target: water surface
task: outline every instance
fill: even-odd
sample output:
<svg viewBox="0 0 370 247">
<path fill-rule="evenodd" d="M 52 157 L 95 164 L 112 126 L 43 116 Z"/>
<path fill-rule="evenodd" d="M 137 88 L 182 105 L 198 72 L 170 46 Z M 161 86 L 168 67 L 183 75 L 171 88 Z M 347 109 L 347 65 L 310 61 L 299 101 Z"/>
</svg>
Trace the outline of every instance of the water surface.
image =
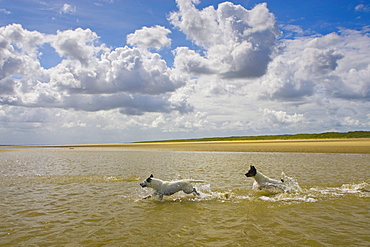
<svg viewBox="0 0 370 247">
<path fill-rule="evenodd" d="M 87 149 L 76 149 L 19 151 L 0 154 L 0 246 L 215 246 L 370 246 L 370 240 L 370 168 L 370 154 L 315 154 L 283 153 L 246 153 L 125 151 L 121 149 Z M 201 196 L 187 195 L 181 192 L 159 201 L 155 198 L 145 200 L 141 198 L 152 193 L 151 189 L 143 189 L 138 184 L 152 173 L 156 177 L 165 180 L 185 179 L 189 178 L 205 180 L 203 184 L 194 184 Z M 251 164 L 271 178 L 278 179 L 282 171 L 299 183 L 303 192 L 270 194 L 252 189 L 253 179 L 243 176 Z"/>
</svg>

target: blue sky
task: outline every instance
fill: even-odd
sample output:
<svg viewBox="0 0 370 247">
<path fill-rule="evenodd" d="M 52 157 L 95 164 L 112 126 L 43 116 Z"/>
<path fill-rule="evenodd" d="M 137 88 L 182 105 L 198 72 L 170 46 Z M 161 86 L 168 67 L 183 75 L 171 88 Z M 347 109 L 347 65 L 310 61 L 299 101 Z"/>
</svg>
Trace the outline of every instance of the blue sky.
<svg viewBox="0 0 370 247">
<path fill-rule="evenodd" d="M 370 68 L 370 2 L 361 0 L 321 1 L 189 1 L 183 0 L 143 1 L 119 0 L 73 1 L 0 1 L 0 66 L 0 145 L 9 144 L 102 143 L 127 142 L 145 140 L 174 139 L 214 136 L 313 133 L 331 131 L 369 130 Z"/>
</svg>

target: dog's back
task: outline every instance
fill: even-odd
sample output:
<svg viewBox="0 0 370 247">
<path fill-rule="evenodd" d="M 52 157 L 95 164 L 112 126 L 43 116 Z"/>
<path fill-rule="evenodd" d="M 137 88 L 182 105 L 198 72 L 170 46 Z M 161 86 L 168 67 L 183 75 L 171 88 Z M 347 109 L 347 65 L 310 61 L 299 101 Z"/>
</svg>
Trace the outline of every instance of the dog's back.
<svg viewBox="0 0 370 247">
<path fill-rule="evenodd" d="M 256 168 L 254 166 L 250 166 L 250 170 L 245 174 L 247 177 L 253 177 L 256 181 L 257 183 L 261 185 L 272 184 L 282 184 L 283 182 L 283 180 L 279 181 L 274 179 L 272 179 L 266 176 L 260 172 L 258 172 Z"/>
</svg>

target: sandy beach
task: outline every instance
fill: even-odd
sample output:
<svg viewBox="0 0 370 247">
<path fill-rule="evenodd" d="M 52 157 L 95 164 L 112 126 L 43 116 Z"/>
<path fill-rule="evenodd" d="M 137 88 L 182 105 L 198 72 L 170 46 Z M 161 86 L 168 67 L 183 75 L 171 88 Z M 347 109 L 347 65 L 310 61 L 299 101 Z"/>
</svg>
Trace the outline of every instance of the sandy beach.
<svg viewBox="0 0 370 247">
<path fill-rule="evenodd" d="M 370 138 L 364 138 L 362 139 L 337 139 L 303 140 L 287 140 L 253 141 L 224 141 L 192 142 L 171 142 L 149 143 L 133 143 L 111 144 L 72 145 L 59 145 L 37 146 L 31 146 L 40 148 L 42 147 L 67 148 L 71 149 L 84 148 L 117 148 L 131 150 L 144 150 L 167 151 L 196 151 L 219 152 L 286 152 L 309 153 L 357 153 L 370 154 Z M 0 149 L 0 152 L 11 151 L 11 149 Z"/>
<path fill-rule="evenodd" d="M 188 143 L 184 142 L 176 143 L 157 143 L 135 144 L 123 144 L 122 147 L 131 148 L 178 151 L 195 151 L 238 152 L 291 152 L 314 153 L 370 153 L 370 139 L 351 139 L 349 140 L 343 139 L 341 140 L 290 140 L 262 141 L 233 141 L 211 142 L 192 142 Z"/>
</svg>

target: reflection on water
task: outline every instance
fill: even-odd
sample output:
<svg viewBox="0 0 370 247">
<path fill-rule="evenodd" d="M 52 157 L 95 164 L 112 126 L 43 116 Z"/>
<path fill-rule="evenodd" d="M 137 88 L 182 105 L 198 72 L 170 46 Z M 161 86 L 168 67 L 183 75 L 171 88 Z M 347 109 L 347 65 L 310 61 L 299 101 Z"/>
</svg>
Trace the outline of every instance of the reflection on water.
<svg viewBox="0 0 370 247">
<path fill-rule="evenodd" d="M 5 153 L 0 153 L 0 246 L 145 246 L 149 244 L 155 246 L 326 246 L 334 245 L 353 246 L 370 246 L 369 232 L 370 188 L 369 171 L 370 155 L 344 154 L 235 153 L 187 152 L 153 152 L 100 149 L 75 149 L 71 150 L 41 150 Z M 207 181 L 194 184 L 201 196 L 187 195 L 181 192 L 159 201 L 155 198 L 145 200 L 141 198 L 152 193 L 151 189 L 142 189 L 138 183 L 152 174 L 164 180 L 184 179 L 188 178 Z M 253 179 L 243 176 L 251 164 L 267 176 L 278 179 L 282 171 L 299 184 L 300 192 L 271 194 L 252 189 Z"/>
</svg>

